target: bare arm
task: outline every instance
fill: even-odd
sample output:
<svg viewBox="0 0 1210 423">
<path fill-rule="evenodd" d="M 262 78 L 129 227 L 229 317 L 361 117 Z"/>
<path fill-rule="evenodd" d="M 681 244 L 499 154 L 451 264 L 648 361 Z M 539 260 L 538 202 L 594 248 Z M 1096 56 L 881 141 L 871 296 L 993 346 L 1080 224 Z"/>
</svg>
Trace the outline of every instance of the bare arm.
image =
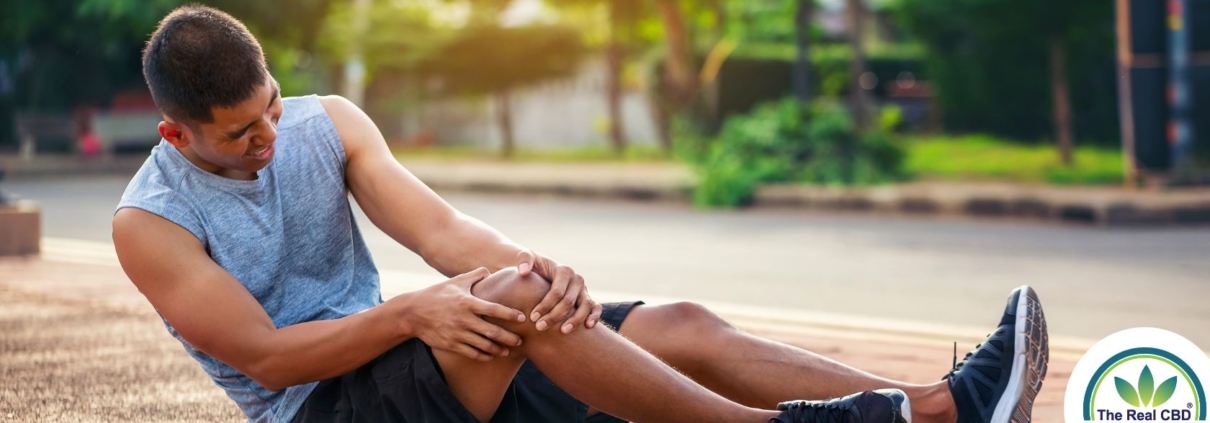
<svg viewBox="0 0 1210 423">
<path fill-rule="evenodd" d="M 520 312 L 474 298 L 469 293 L 470 285 L 488 275 L 482 268 L 428 289 L 398 296 L 375 308 L 336 320 L 317 321 L 277 328 L 259 303 L 234 277 L 219 266 L 206 254 L 200 242 L 186 230 L 160 217 L 142 210 L 127 208 L 116 213 L 113 224 L 113 236 L 119 259 L 125 272 L 161 315 L 194 347 L 231 366 L 270 390 L 279 390 L 289 386 L 334 377 L 354 369 L 409 338 L 420 337 L 430 344 L 474 342 L 459 351 L 476 358 L 490 359 L 489 354 L 503 355 L 503 349 L 484 339 L 465 340 L 457 337 L 467 331 L 489 331 L 500 344 L 519 343 L 521 339 L 513 334 L 500 331 L 474 314 L 506 319 L 515 318 Z M 450 318 L 446 313 L 451 309 L 473 311 Z M 433 304 L 447 304 L 443 310 L 433 310 Z"/>
<path fill-rule="evenodd" d="M 517 265 L 521 253 L 526 250 L 493 228 L 456 210 L 408 171 L 393 157 L 377 127 L 367 115 L 355 105 L 340 96 L 321 97 L 321 102 L 334 122 L 345 148 L 347 159 L 346 178 L 354 198 L 373 223 L 398 242 L 418 254 L 432 267 L 447 276 L 463 273 L 481 266 L 493 271 Z"/>
<path fill-rule="evenodd" d="M 562 332 L 568 333 L 581 326 L 592 328 L 599 320 L 603 308 L 587 294 L 584 279 L 571 268 L 526 249 L 480 221 L 457 211 L 397 162 L 387 147 L 382 135 L 370 118 L 354 104 L 340 97 L 332 96 L 320 99 L 341 137 L 347 158 L 346 180 L 354 197 L 373 223 L 398 242 L 418 254 L 432 267 L 448 277 L 482 266 L 494 271 L 518 265 L 523 276 L 531 270 L 552 283 L 551 288 L 544 300 L 533 310 L 526 311 L 540 330 L 558 326 Z"/>
</svg>

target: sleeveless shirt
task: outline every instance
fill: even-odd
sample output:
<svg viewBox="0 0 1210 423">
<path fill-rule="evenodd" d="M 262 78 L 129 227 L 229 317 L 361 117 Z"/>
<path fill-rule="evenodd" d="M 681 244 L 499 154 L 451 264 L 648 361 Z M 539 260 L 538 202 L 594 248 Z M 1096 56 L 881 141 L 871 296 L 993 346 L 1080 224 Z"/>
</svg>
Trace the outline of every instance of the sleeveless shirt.
<svg viewBox="0 0 1210 423">
<path fill-rule="evenodd" d="M 229 179 L 199 169 L 166 140 L 157 145 L 125 190 L 117 209 L 133 207 L 155 214 L 188 230 L 200 241 L 211 258 L 244 285 L 279 328 L 309 321 L 338 319 L 381 304 L 378 274 L 352 212 L 345 180 L 346 155 L 334 125 L 316 95 L 283 99 L 283 113 L 278 124 L 274 158 L 251 181 Z M 316 383 L 293 386 L 280 391 L 269 391 L 228 365 L 192 347 L 165 321 L 168 331 L 253 422 L 290 422 Z"/>
</svg>

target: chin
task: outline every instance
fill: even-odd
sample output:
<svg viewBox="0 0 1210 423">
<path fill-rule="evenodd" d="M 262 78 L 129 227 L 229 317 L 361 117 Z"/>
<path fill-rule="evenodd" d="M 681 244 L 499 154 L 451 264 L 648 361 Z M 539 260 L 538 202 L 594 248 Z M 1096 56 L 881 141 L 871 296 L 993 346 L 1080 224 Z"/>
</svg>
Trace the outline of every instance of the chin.
<svg viewBox="0 0 1210 423">
<path fill-rule="evenodd" d="M 263 162 L 254 163 L 249 165 L 244 168 L 244 171 L 252 173 L 258 172 L 266 167 L 272 162 L 271 158 Z"/>
</svg>

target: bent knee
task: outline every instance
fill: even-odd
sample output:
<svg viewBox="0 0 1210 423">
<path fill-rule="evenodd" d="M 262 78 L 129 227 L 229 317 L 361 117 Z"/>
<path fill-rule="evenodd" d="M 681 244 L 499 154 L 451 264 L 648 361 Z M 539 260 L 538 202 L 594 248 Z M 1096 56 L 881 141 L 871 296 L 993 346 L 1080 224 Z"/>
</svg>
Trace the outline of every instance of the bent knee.
<svg viewBox="0 0 1210 423">
<path fill-rule="evenodd" d="M 532 272 L 525 276 L 521 276 L 516 267 L 509 267 L 496 272 L 476 284 L 472 289 L 472 294 L 482 299 L 527 312 L 538 305 L 550 288 L 550 284 L 540 276 Z"/>
<path fill-rule="evenodd" d="M 710 334 L 735 328 L 719 316 L 701 304 L 688 301 L 682 301 L 659 306 L 661 318 L 668 327 L 680 329 L 697 335 Z"/>
</svg>

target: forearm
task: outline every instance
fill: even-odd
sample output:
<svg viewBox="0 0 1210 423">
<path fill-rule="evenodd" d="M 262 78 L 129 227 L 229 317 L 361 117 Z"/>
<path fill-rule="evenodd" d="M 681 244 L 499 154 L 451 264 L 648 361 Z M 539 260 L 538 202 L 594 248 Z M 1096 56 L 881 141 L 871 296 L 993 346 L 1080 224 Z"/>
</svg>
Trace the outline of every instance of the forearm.
<svg viewBox="0 0 1210 423">
<path fill-rule="evenodd" d="M 257 342 L 255 359 L 244 372 L 271 391 L 291 386 L 336 377 L 357 368 L 413 336 L 409 328 L 387 303 L 374 308 L 339 319 L 307 322 L 273 330 Z M 407 294 L 396 298 L 406 300 Z"/>
<path fill-rule="evenodd" d="M 481 267 L 485 267 L 494 272 L 503 268 L 518 265 L 518 255 L 524 248 L 495 229 L 472 217 L 458 212 L 443 230 L 433 236 L 425 247 L 420 253 L 429 265 L 443 274 L 451 277 Z"/>
</svg>

